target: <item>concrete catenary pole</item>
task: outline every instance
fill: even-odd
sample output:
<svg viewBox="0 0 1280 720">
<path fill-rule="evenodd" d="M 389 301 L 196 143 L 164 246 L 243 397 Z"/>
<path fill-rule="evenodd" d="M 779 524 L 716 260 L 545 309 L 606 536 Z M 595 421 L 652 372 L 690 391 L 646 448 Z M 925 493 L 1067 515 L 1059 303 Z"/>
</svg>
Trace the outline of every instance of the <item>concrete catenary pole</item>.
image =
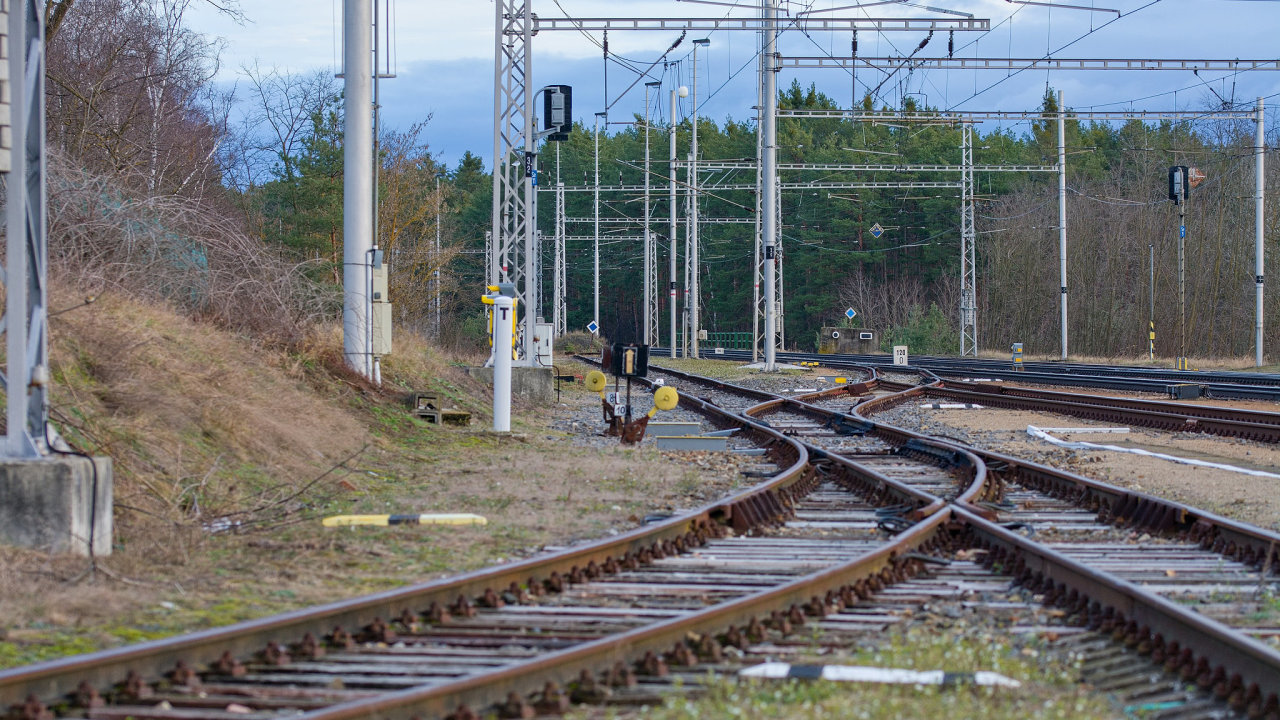
<svg viewBox="0 0 1280 720">
<path fill-rule="evenodd" d="M 777 31 L 773 24 L 776 16 L 775 0 L 762 0 L 765 39 L 761 80 L 762 84 L 763 106 L 761 117 L 763 132 L 762 182 L 764 193 L 762 208 L 762 239 L 764 254 L 764 286 L 765 326 L 764 337 L 765 349 L 764 371 L 771 372 L 776 371 L 776 320 L 775 277 L 777 230 L 777 207 L 778 195 L 776 157 L 777 144 L 776 131 L 777 96 L 775 63 Z"/>
<path fill-rule="evenodd" d="M 1265 151 L 1264 122 L 1265 105 L 1263 97 L 1258 97 L 1256 111 L 1255 156 L 1255 306 L 1255 366 L 1261 366 L 1264 362 L 1263 334 L 1264 326 L 1263 308 L 1264 300 L 1264 191 L 1265 187 L 1264 164 Z"/>
<path fill-rule="evenodd" d="M 1058 191 L 1059 213 L 1058 224 L 1059 240 L 1060 290 L 1060 314 L 1061 356 L 1064 361 L 1068 356 L 1068 311 L 1067 260 L 1066 256 L 1067 236 L 1066 218 L 1065 113 L 1062 90 L 1057 92 L 1058 115 Z"/>
<path fill-rule="evenodd" d="M 371 311 L 370 300 L 367 290 L 370 281 L 369 252 L 372 246 L 373 209 L 372 202 L 372 73 L 372 0 L 344 0 L 344 199 L 343 308 L 344 358 L 347 365 L 366 378 L 373 379 L 368 317 Z"/>
</svg>

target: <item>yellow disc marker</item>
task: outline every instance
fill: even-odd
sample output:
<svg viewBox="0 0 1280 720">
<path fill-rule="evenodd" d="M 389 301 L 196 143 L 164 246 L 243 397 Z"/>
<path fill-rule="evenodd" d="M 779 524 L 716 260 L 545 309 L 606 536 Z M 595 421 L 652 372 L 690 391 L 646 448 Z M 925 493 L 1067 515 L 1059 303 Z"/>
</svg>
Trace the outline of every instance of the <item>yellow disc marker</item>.
<svg viewBox="0 0 1280 720">
<path fill-rule="evenodd" d="M 674 387 L 667 386 L 663 386 L 654 393 L 654 403 L 657 408 L 661 410 L 670 410 L 675 408 L 679 400 L 679 395 Z"/>
<path fill-rule="evenodd" d="M 658 410 L 670 410 L 676 407 L 679 401 L 679 395 L 674 387 L 664 386 L 657 389 L 654 394 L 654 405 L 647 415 L 652 418 Z"/>
<path fill-rule="evenodd" d="M 598 370 L 592 370 L 585 376 L 585 383 L 586 387 L 589 391 L 596 392 L 603 391 L 607 384 L 607 379 L 604 373 Z"/>
</svg>

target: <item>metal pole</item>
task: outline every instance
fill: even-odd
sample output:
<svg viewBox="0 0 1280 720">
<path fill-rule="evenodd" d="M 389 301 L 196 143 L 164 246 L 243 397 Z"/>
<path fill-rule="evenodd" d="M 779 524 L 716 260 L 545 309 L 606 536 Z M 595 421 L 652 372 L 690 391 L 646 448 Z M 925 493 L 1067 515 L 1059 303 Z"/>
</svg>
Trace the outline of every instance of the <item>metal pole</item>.
<svg viewBox="0 0 1280 720">
<path fill-rule="evenodd" d="M 599 262 L 599 123 L 602 113 L 597 112 L 595 116 L 594 145 L 594 154 L 593 221 L 594 225 L 593 238 L 593 321 L 597 327 L 597 334 L 600 330 L 599 295 L 600 295 Z"/>
<path fill-rule="evenodd" d="M 1176 364 L 1178 369 L 1185 369 L 1186 355 L 1185 260 L 1185 216 L 1188 197 L 1184 195 L 1181 202 L 1178 206 L 1179 210 L 1179 226 L 1177 252 L 1179 292 L 1179 354 Z"/>
<path fill-rule="evenodd" d="M 752 327 L 751 347 L 753 364 L 759 361 L 761 276 L 762 200 L 761 195 L 762 181 L 760 161 L 762 144 L 761 111 L 763 104 L 761 100 L 762 88 L 757 82 L 757 123 L 756 142 L 757 160 L 755 168 L 756 192 L 753 231 L 753 253 L 752 272 L 753 276 Z M 759 62 L 763 64 L 763 53 Z M 762 36 L 759 41 L 764 42 Z"/>
<path fill-rule="evenodd" d="M 441 332 L 441 304 L 442 300 L 440 263 L 441 243 L 441 212 L 442 198 L 440 190 L 440 178 L 437 174 L 436 181 L 436 225 L 435 242 L 433 262 L 436 266 L 434 272 L 435 296 L 435 315 L 434 332 L 435 338 L 439 340 Z"/>
<path fill-rule="evenodd" d="M 676 109 L 677 89 L 670 92 L 669 161 L 669 299 L 670 331 L 670 357 L 674 359 L 677 355 L 677 223 L 676 186 Z"/>
<path fill-rule="evenodd" d="M 555 221 L 555 241 L 553 271 L 553 337 L 558 337 L 565 332 L 565 318 L 563 312 L 565 302 L 564 295 L 565 280 L 564 275 L 565 256 L 564 241 L 564 187 L 560 167 L 560 143 L 556 143 L 556 184 Z"/>
<path fill-rule="evenodd" d="M 371 312 L 370 299 L 366 289 L 370 281 L 368 255 L 372 245 L 373 209 L 372 204 L 372 47 L 372 0 L 344 0 L 344 197 L 344 266 L 343 277 L 344 297 L 343 316 L 344 338 L 344 358 L 347 365 L 366 378 L 372 379 L 372 367 L 368 344 L 369 326 L 366 319 Z"/>
<path fill-rule="evenodd" d="M 491 231 L 486 243 L 486 285 L 496 284 L 502 279 L 500 272 L 500 250 L 503 246 L 502 236 L 505 231 L 503 214 L 505 210 L 503 192 L 503 175 L 509 172 L 507 165 L 511 160 L 505 153 L 503 135 L 506 131 L 504 109 L 505 54 L 502 46 L 504 34 L 504 13 L 507 3 L 503 0 L 495 0 L 494 103 L 493 123 L 494 131 L 494 141 L 492 179 Z"/>
<path fill-rule="evenodd" d="M 643 337 L 642 344 L 651 343 L 651 332 L 650 299 L 653 289 L 651 285 L 651 259 L 650 206 L 650 144 L 649 140 L 650 98 L 650 90 L 654 83 L 645 83 L 644 142 L 644 152 L 643 247 Z"/>
<path fill-rule="evenodd" d="M 529 366 L 537 366 L 536 321 L 540 306 L 539 293 L 540 274 L 537 266 L 536 229 L 537 223 L 536 208 L 537 202 L 535 181 L 536 177 L 537 140 L 535 124 L 535 101 L 537 89 L 533 82 L 532 49 L 531 45 L 533 29 L 532 0 L 526 0 L 524 7 L 524 99 L 526 106 L 524 116 L 524 145 L 526 161 L 523 183 L 524 213 L 524 250 L 523 299 L 524 309 L 523 363 Z"/>
<path fill-rule="evenodd" d="M 5 261 L 5 308 L 3 324 L 6 335 L 6 440 L 3 453 L 8 458 L 37 458 L 49 452 L 46 436 L 54 433 L 48 422 L 47 392 L 49 387 L 47 317 L 47 224 L 45 106 L 44 3 L 30 0 L 8 2 L 8 70 L 11 134 L 10 165 L 7 169 L 7 255 Z"/>
<path fill-rule="evenodd" d="M 1149 359 L 1154 359 L 1154 341 L 1155 337 L 1154 314 L 1154 297 L 1155 293 L 1154 278 L 1154 244 L 1149 242 L 1149 268 L 1150 272 L 1149 287 Z"/>
<path fill-rule="evenodd" d="M 776 14 L 774 0 L 762 0 L 765 38 L 762 71 L 763 108 L 761 115 L 763 131 L 762 184 L 764 189 L 762 239 L 764 251 L 765 352 L 764 371 L 771 372 L 776 371 L 776 318 L 775 277 L 777 230 L 777 213 L 776 124 L 777 99 L 775 65 L 777 30 L 772 24 Z"/>
<path fill-rule="evenodd" d="M 1264 294 L 1264 191 L 1265 187 L 1264 164 L 1265 150 L 1264 127 L 1264 99 L 1260 96 L 1257 101 L 1256 114 L 1255 155 L 1255 310 L 1256 317 L 1255 338 L 1255 366 L 1263 365 L 1263 344 L 1264 318 L 1263 314 Z"/>
<path fill-rule="evenodd" d="M 709 39 L 694 40 L 693 58 L 691 162 L 690 166 L 691 198 L 691 253 L 690 260 L 691 270 L 690 339 L 693 358 L 699 357 L 700 310 L 700 284 L 699 273 L 700 251 L 699 209 L 700 195 L 698 191 L 699 175 L 697 168 L 698 156 L 698 106 L 697 102 L 698 74 L 698 48 L 709 44 Z"/>
<path fill-rule="evenodd" d="M 1068 356 L 1068 309 L 1067 305 L 1068 297 L 1066 248 L 1067 238 L 1066 220 L 1065 111 L 1063 104 L 1063 92 L 1059 90 L 1057 95 L 1058 111 L 1058 166 L 1059 240 L 1060 290 L 1060 314 L 1061 356 L 1064 361 Z"/>
<path fill-rule="evenodd" d="M 686 204 L 686 233 L 684 275 L 684 311 L 683 324 L 684 332 L 682 346 L 683 357 L 690 357 L 692 326 L 691 292 L 692 282 L 691 274 L 694 257 L 692 244 L 694 240 L 693 222 L 694 218 L 693 209 L 694 198 L 692 185 L 693 180 L 692 153 L 687 155 L 686 172 L 686 186 L 685 190 Z"/>
</svg>

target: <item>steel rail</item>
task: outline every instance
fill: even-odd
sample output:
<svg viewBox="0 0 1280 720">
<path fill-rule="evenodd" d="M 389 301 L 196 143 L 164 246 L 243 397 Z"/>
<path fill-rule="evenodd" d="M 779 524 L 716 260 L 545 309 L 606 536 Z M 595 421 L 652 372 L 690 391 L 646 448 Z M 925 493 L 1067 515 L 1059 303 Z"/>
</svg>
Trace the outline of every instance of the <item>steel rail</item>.
<svg viewBox="0 0 1280 720">
<path fill-rule="evenodd" d="M 0 709 L 20 706 L 32 695 L 43 700 L 63 702 L 82 686 L 98 689 L 113 688 L 133 675 L 147 681 L 164 677 L 180 666 L 196 672 L 209 668 L 223 657 L 250 657 L 276 643 L 321 642 L 340 631 L 357 637 L 406 613 L 423 613 L 433 605 L 444 607 L 507 590 L 575 577 L 596 576 L 607 563 L 628 563 L 637 558 L 664 555 L 701 542 L 727 524 L 739 529 L 775 521 L 786 515 L 791 499 L 815 480 L 804 446 L 757 422 L 729 414 L 698 399 L 685 397 L 680 404 L 707 412 L 720 426 L 739 425 L 764 446 L 783 470 L 769 480 L 688 513 L 600 541 L 542 556 L 434 581 L 204 631 L 0 671 Z"/>
<path fill-rule="evenodd" d="M 1124 629 L 1125 638 L 1168 655 L 1175 668 L 1212 684 L 1235 703 L 1276 711 L 1278 653 L 1100 571 L 1095 571 L 982 520 L 971 494 L 944 512 L 936 512 L 882 547 L 836 567 L 674 619 L 542 655 L 535 660 L 479 676 L 352 701 L 296 715 L 305 720 L 342 720 L 371 717 L 405 720 L 457 711 L 456 717 L 474 717 L 459 707 L 492 703 L 499 691 L 531 692 L 547 681 L 563 681 L 579 670 L 595 671 L 645 651 L 678 647 L 688 635 L 720 632 L 790 604 L 790 614 L 823 613 L 847 592 L 864 598 L 881 584 L 918 572 L 920 561 L 905 554 L 912 549 L 928 551 L 949 546 L 955 532 L 965 532 L 1028 586 L 1047 588 L 1049 599 L 1067 602 L 1090 620 Z M 561 573 L 571 578 L 586 575 L 619 557 L 658 556 L 703 542 L 725 524 L 753 527 L 785 517 L 794 498 L 816 485 L 818 473 L 810 461 L 848 466 L 834 453 L 816 452 L 746 413 L 733 414 L 687 394 L 680 403 L 707 412 L 719 426 L 736 426 L 762 445 L 782 470 L 769 481 L 653 527 L 635 530 L 610 540 L 468 575 L 326 606 L 339 611 L 321 618 L 319 610 L 306 610 L 190 636 L 0 672 L 0 702 L 10 700 L 19 686 L 44 698 L 64 698 L 73 692 L 70 683 L 84 678 L 88 658 L 106 659 L 115 671 L 95 684 L 110 688 L 126 671 L 144 665 L 152 678 L 183 658 L 196 670 L 231 642 L 241 642 L 237 653 L 245 655 L 286 633 L 296 639 L 303 628 L 314 626 L 321 638 L 338 616 L 351 628 L 405 611 L 418 615 L 426 602 L 441 603 L 486 596 L 510 583 L 543 583 Z M 1100 515 L 1112 522 L 1188 533 L 1226 553 L 1247 554 L 1257 562 L 1275 551 L 1275 537 L 1261 555 L 1254 555 L 1256 530 L 1172 503 L 1121 490 L 1015 459 L 930 439 L 931 450 L 970 456 L 993 469 L 978 486 L 989 493 L 1016 472 L 1020 485 L 1045 475 L 1043 486 L 1097 507 Z M 930 388 L 920 387 L 862 404 L 854 415 L 825 410 L 794 398 L 770 399 L 752 408 L 786 408 L 790 412 L 843 417 L 883 433 L 922 436 L 862 417 L 860 413 L 923 394 Z M 879 386 L 874 379 L 848 388 L 863 394 Z"/>
<path fill-rule="evenodd" d="M 803 444 L 812 462 L 828 462 L 839 468 L 857 491 L 878 502 L 912 505 L 913 509 L 907 515 L 916 521 L 934 514 L 946 504 L 944 500 L 888 477 L 883 474 L 796 437 L 790 438 Z M 784 408 L 799 408 L 800 413 L 828 420 L 833 414 L 818 408 L 813 408 L 774 394 L 714 379 L 704 378 L 662 366 L 651 365 L 651 369 L 679 378 L 759 399 L 764 401 L 741 411 L 741 416 L 759 420 L 761 416 Z M 892 444 L 904 446 L 913 441 L 925 443 L 916 453 L 926 452 L 927 439 L 884 425 L 883 437 Z M 952 457 L 945 461 L 958 466 L 970 467 L 980 477 L 984 470 L 981 462 L 974 457 L 961 459 Z M 848 430 L 860 434 L 877 431 L 880 425 L 857 419 Z M 942 455 L 952 454 L 954 450 L 937 446 L 935 450 Z M 864 387 L 869 383 L 857 383 L 852 387 Z"/>
<path fill-rule="evenodd" d="M 1044 595 L 1045 604 L 1057 604 L 1087 618 L 1089 625 L 1113 634 L 1114 638 L 1164 664 L 1165 669 L 1207 688 L 1236 708 L 1247 709 L 1250 717 L 1273 717 L 1280 713 L 1280 652 L 1233 630 L 1228 626 L 1108 574 L 1092 568 L 983 519 L 959 506 L 952 508 L 953 518 L 964 526 L 967 535 L 965 544 L 990 550 L 986 558 L 988 566 L 1000 566 L 1025 587 Z"/>
<path fill-rule="evenodd" d="M 1072 500 L 1082 507 L 1099 513 L 1100 519 L 1122 527 L 1132 527 L 1155 533 L 1178 534 L 1235 560 L 1280 574 L 1280 534 L 1181 503 L 1121 487 L 994 451 L 964 445 L 956 441 L 938 440 L 943 444 L 965 449 L 982 459 L 990 471 L 988 477 L 994 482 L 981 496 L 997 496 L 1003 485 L 1015 483 L 1057 498 Z M 923 396 L 932 388 L 919 386 L 906 392 L 874 399 L 856 406 L 851 416 L 873 422 L 870 416 L 906 401 Z M 989 514 L 971 501 L 966 501 L 970 511 L 980 515 Z"/>
<path fill-rule="evenodd" d="M 1186 371 L 1168 369 L 1063 363 L 1024 363 L 1022 370 L 1014 371 L 1006 361 L 918 356 L 912 358 L 911 370 L 928 370 L 939 376 L 967 378 L 976 375 L 1005 380 L 1017 380 L 1025 383 L 1098 388 L 1165 394 L 1169 384 L 1186 383 L 1202 385 L 1206 397 L 1225 399 L 1256 399 L 1280 401 L 1280 375 L 1263 373 Z M 900 369 L 886 355 L 840 355 L 778 352 L 777 360 L 789 362 L 814 361 L 833 368 L 868 366 L 889 370 Z M 723 359 L 743 359 L 750 356 L 749 351 L 724 350 Z"/>
<path fill-rule="evenodd" d="M 1194 432 L 1273 443 L 1280 442 L 1280 416 L 1272 414 L 1268 417 L 1259 413 L 1260 420 L 1248 419 L 1249 411 L 1223 409 L 1191 410 L 1205 407 L 1170 403 L 1153 403 L 1144 408 L 1142 402 L 1130 399 L 1107 399 L 1090 395 L 1072 395 L 1034 390 L 1020 392 L 1015 388 L 994 388 L 989 392 L 984 389 L 959 387 L 945 385 L 929 389 L 925 394 L 931 397 L 939 397 L 1009 409 L 1036 409 L 1093 420 L 1116 422 L 1176 432 Z"/>
<path fill-rule="evenodd" d="M 507 692 L 529 693 L 542 688 L 546 682 L 563 682 L 584 670 L 594 673 L 647 651 L 666 651 L 693 635 L 725 632 L 732 627 L 746 628 L 752 620 L 783 607 L 800 608 L 829 605 L 831 595 L 846 590 L 864 597 L 878 583 L 886 583 L 919 572 L 922 562 L 905 556 L 912 551 L 928 552 L 942 543 L 946 516 L 938 513 L 901 534 L 884 546 L 845 563 L 754 594 L 668 621 L 540 656 L 537 661 L 491 673 L 433 687 L 390 694 L 368 701 L 356 701 L 296 716 L 300 720 L 351 720 L 374 717 L 383 720 L 408 720 L 425 717 L 441 717 L 460 708 L 486 705 Z"/>
<path fill-rule="evenodd" d="M 1251 638 L 1108 573 L 1094 569 L 989 522 L 992 513 L 976 504 L 981 497 L 998 498 L 1010 482 L 1069 501 L 1097 513 L 1100 521 L 1155 533 L 1188 537 L 1205 548 L 1256 567 L 1280 569 L 1280 535 L 1143 493 L 1135 492 L 1034 463 L 949 442 L 939 444 L 973 453 L 994 470 L 987 485 L 976 483 L 964 497 L 955 499 L 949 512 L 965 526 L 975 544 L 995 551 L 989 561 L 1006 565 L 1020 582 L 1047 595 L 1046 602 L 1060 602 L 1089 617 L 1090 624 L 1112 632 L 1127 644 L 1165 664 L 1166 668 L 1211 689 L 1221 698 L 1256 715 L 1280 712 L 1276 691 L 1280 686 L 1280 653 Z M 860 395 L 873 389 L 882 380 L 874 375 L 871 381 L 756 406 L 745 412 L 758 416 L 767 410 L 784 407 L 814 416 L 834 413 L 806 402 L 839 394 Z M 878 409 L 937 392 L 937 385 L 924 385 L 857 405 L 853 417 L 862 418 L 881 432 L 896 430 L 906 436 L 920 436 L 867 418 Z"/>
</svg>

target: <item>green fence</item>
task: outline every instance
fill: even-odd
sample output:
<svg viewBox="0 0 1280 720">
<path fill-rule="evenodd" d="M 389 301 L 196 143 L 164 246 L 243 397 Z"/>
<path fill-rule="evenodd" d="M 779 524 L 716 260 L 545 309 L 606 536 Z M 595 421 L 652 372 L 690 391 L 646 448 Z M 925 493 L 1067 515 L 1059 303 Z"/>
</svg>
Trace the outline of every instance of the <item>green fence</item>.
<svg viewBox="0 0 1280 720">
<path fill-rule="evenodd" d="M 699 346 L 705 348 L 713 348 L 718 347 L 731 350 L 749 350 L 752 346 L 752 332 L 708 332 L 706 340 L 700 341 Z M 677 333 L 677 347 L 683 347 L 683 333 Z"/>
</svg>

